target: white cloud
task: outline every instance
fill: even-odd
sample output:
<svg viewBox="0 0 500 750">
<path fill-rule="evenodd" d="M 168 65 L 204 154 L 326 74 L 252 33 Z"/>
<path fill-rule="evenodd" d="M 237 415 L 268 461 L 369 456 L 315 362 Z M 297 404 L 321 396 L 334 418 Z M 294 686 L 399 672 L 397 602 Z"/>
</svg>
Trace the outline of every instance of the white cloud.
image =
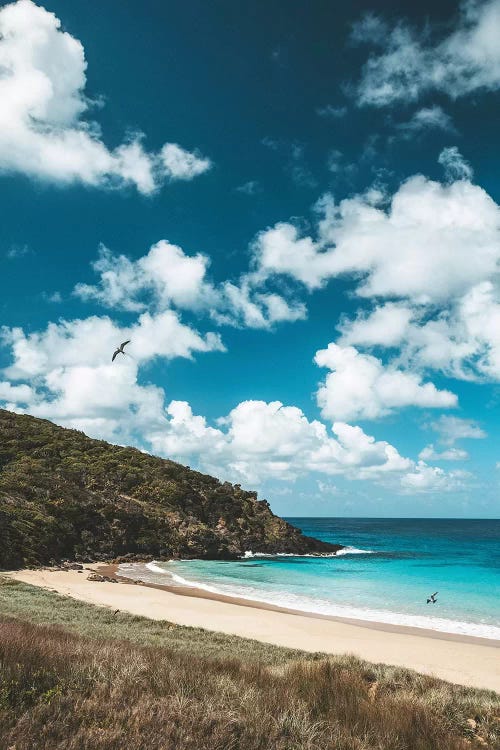
<svg viewBox="0 0 500 750">
<path fill-rule="evenodd" d="M 312 473 L 387 483 L 406 492 L 404 478 L 415 470 L 415 463 L 399 454 L 395 447 L 384 441 L 378 441 L 358 427 L 337 421 L 330 430 L 318 420 L 310 421 L 299 408 L 277 402 L 243 401 L 212 427 L 203 416 L 195 415 L 187 402 L 171 401 L 165 409 L 165 393 L 161 388 L 140 381 L 139 366 L 155 357 L 191 357 L 195 351 L 213 351 L 222 348 L 219 339 L 210 333 L 204 338 L 184 325 L 170 311 L 154 317 L 145 312 L 130 328 L 119 328 L 108 318 L 92 318 L 49 325 L 45 331 L 27 335 L 21 329 L 3 330 L 4 342 L 11 347 L 12 363 L 3 371 L 8 379 L 0 384 L 0 400 L 7 408 L 55 421 L 65 426 L 83 430 L 94 437 L 135 445 L 236 481 L 259 483 L 266 479 L 289 480 Z M 111 363 L 110 356 L 117 343 L 130 337 L 129 354 Z M 445 474 L 439 474 L 439 489 L 445 485 Z"/>
<path fill-rule="evenodd" d="M 370 355 L 361 353 L 354 347 L 343 347 L 330 342 L 327 349 L 318 351 L 315 356 L 315 362 L 321 367 L 325 367 L 331 370 L 317 391 L 317 400 L 322 412 L 323 417 L 337 420 L 374 419 L 388 415 L 396 409 L 412 406 L 430 408 L 451 408 L 457 406 L 457 396 L 449 391 L 439 390 L 430 382 L 424 383 L 418 374 L 403 371 L 391 364 L 385 365 L 378 359 Z"/>
<path fill-rule="evenodd" d="M 253 246 L 256 274 L 261 278 L 279 274 L 290 275 L 312 290 L 321 287 L 330 279 L 347 274 L 359 281 L 355 291 L 361 297 L 394 297 L 410 299 L 418 304 L 439 302 L 465 292 L 474 284 L 487 279 L 496 272 L 500 257 L 500 212 L 498 206 L 483 189 L 464 180 L 444 185 L 417 175 L 403 183 L 386 206 L 374 205 L 372 193 L 343 200 L 337 205 L 329 194 L 318 203 L 320 214 L 316 240 L 310 236 L 301 237 L 298 228 L 289 223 L 280 223 L 258 235 Z M 470 248 L 474 246 L 474 264 L 470 263 Z"/>
<path fill-rule="evenodd" d="M 142 145 L 142 134 L 136 135 L 112 151 L 102 141 L 99 124 L 81 118 L 95 105 L 85 94 L 87 64 L 82 44 L 67 32 L 61 31 L 61 22 L 54 14 L 28 0 L 19 0 L 0 9 L 0 66 L 2 70 L 0 81 L 0 171 L 22 173 L 31 177 L 60 184 L 78 182 L 91 186 L 117 186 L 132 184 L 143 194 L 150 194 L 160 186 L 165 179 L 190 179 L 210 167 L 210 162 L 196 154 L 190 154 L 174 144 L 165 144 L 159 155 L 146 152 Z M 177 159 L 172 158 L 172 150 L 177 154 Z"/>
<path fill-rule="evenodd" d="M 464 487 L 464 481 L 471 476 L 470 473 L 462 470 L 456 470 L 448 473 L 437 467 L 431 467 L 420 460 L 413 470 L 409 472 L 402 478 L 401 483 L 403 490 L 409 493 L 424 493 L 440 491 L 450 491 L 460 489 Z"/>
<path fill-rule="evenodd" d="M 456 146 L 443 149 L 438 158 L 438 162 L 444 167 L 446 178 L 451 182 L 458 180 L 471 180 L 473 176 L 473 171 L 469 163 L 464 158 Z"/>
<path fill-rule="evenodd" d="M 287 274 L 301 282 L 310 289 L 319 288 L 330 275 L 328 257 L 320 252 L 312 238 L 299 236 L 299 230 L 291 224 L 285 223 L 278 223 L 272 228 L 260 233 L 254 242 L 252 247 L 258 276 L 263 279 L 274 274 Z"/>
<path fill-rule="evenodd" d="M 0 381 L 0 401 L 3 401 L 9 404 L 25 404 L 32 403 L 34 397 L 34 393 L 33 389 L 26 385 L 13 385 L 7 381 Z"/>
<path fill-rule="evenodd" d="M 159 308 L 173 304 L 181 308 L 192 308 L 202 305 L 204 296 L 208 293 L 205 277 L 209 262 L 208 257 L 202 254 L 187 257 L 181 248 L 166 241 L 162 240 L 152 246 L 147 254 L 136 261 L 132 261 L 123 255 L 115 256 L 109 249 L 101 246 L 98 260 L 93 263 L 93 268 L 100 276 L 99 285 L 78 284 L 75 288 L 75 294 L 84 300 L 95 299 L 105 306 L 132 311 L 144 310 L 147 305 L 143 295 L 153 294 Z"/>
<path fill-rule="evenodd" d="M 422 108 L 414 113 L 410 120 L 396 124 L 396 129 L 402 133 L 404 137 L 414 137 L 416 133 L 433 129 L 447 131 L 455 131 L 451 118 L 440 106 L 436 105 Z"/>
<path fill-rule="evenodd" d="M 153 429 L 156 422 L 162 422 L 164 395 L 161 388 L 138 382 L 139 366 L 158 357 L 169 359 L 180 357 L 191 359 L 195 353 L 222 351 L 223 346 L 217 334 L 209 333 L 204 336 L 181 323 L 174 312 L 167 311 L 154 316 L 144 312 L 131 327 L 119 327 L 107 317 L 97 317 L 49 324 L 44 331 L 27 334 L 20 328 L 2 330 L 3 343 L 11 349 L 11 363 L 3 372 L 12 381 L 26 381 L 18 385 L 3 383 L 0 387 L 0 400 L 39 417 L 48 418 L 66 426 L 84 430 L 93 436 L 119 442 L 141 443 L 146 430 Z M 128 354 L 111 363 L 111 356 L 117 345 L 127 339 L 132 339 L 127 348 Z"/>
<path fill-rule="evenodd" d="M 448 183 L 438 183 L 418 174 L 404 182 L 392 196 L 376 189 L 336 203 L 329 194 L 317 202 L 318 221 L 311 235 L 302 235 L 295 224 L 282 222 L 260 233 L 252 245 L 252 283 L 256 285 L 284 276 L 290 277 L 312 292 L 338 277 L 349 277 L 356 295 L 372 301 L 372 309 L 359 311 L 352 321 L 342 318 L 338 326 L 341 336 L 338 343 L 358 346 L 399 348 L 395 362 L 402 370 L 411 369 L 420 374 L 430 369 L 461 379 L 500 381 L 500 209 L 484 190 L 467 179 L 467 166 L 457 150 L 448 149 L 445 161 L 457 179 Z"/>
<path fill-rule="evenodd" d="M 162 311 L 170 306 L 207 314 L 219 324 L 242 326 L 256 328 L 268 328 L 277 323 L 302 319 L 306 317 L 305 305 L 298 302 L 289 302 L 279 294 L 254 288 L 251 277 L 243 275 L 237 283 L 226 281 L 216 285 L 206 277 L 210 262 L 207 256 L 199 253 L 194 256 L 187 256 L 182 249 L 163 240 L 153 245 L 147 254 L 134 262 L 122 255 L 116 256 L 103 246 L 93 267 L 100 277 L 98 285 L 78 284 L 73 292 L 83 300 L 93 299 L 108 307 L 134 311 L 139 311 L 151 308 Z"/>
<path fill-rule="evenodd" d="M 173 143 L 168 143 L 163 146 L 160 153 L 167 177 L 173 180 L 190 180 L 210 169 L 212 165 L 209 159 L 196 152 L 192 153 Z"/>
<path fill-rule="evenodd" d="M 27 334 L 20 328 L 2 329 L 3 344 L 11 347 L 13 362 L 5 371 L 8 377 L 15 379 L 45 377 L 51 372 L 76 367 L 99 367 L 110 363 L 113 351 L 122 340 L 131 339 L 124 366 L 136 367 L 138 363 L 146 362 L 156 357 L 173 358 L 178 357 L 191 358 L 195 352 L 224 351 L 219 335 L 211 332 L 203 336 L 180 322 L 178 317 L 173 311 L 169 310 L 154 316 L 147 312 L 142 314 L 135 323 L 127 327 L 117 326 L 110 318 L 93 316 L 85 319 L 50 323 L 44 331 Z"/>
<path fill-rule="evenodd" d="M 353 320 L 344 319 L 339 327 L 342 335 L 339 343 L 369 346 L 400 347 L 399 359 L 403 365 L 421 369 L 432 369 L 460 379 L 484 381 L 500 379 L 500 309 L 499 290 L 491 281 L 485 281 L 474 286 L 464 295 L 455 299 L 451 298 L 438 307 L 427 307 L 388 303 L 377 307 L 369 314 L 360 314 Z"/>
<path fill-rule="evenodd" d="M 436 451 L 433 444 L 429 444 L 420 452 L 419 457 L 422 461 L 459 461 L 468 459 L 468 454 L 465 450 L 453 447 L 443 451 Z"/>
<path fill-rule="evenodd" d="M 457 300 L 450 300 L 448 308 L 441 311 L 435 317 L 421 324 L 409 327 L 404 350 L 406 358 L 422 366 L 438 369 L 447 374 L 467 380 L 500 380 L 500 313 L 499 290 L 491 281 L 485 281 L 474 286 L 462 297 Z"/>
<path fill-rule="evenodd" d="M 455 99 L 477 91 L 496 91 L 500 86 L 500 0 L 473 2 L 466 0 L 462 4 L 453 30 L 438 41 L 436 30 L 427 26 L 421 33 L 400 21 L 391 31 L 379 18 L 372 16 L 367 17 L 354 27 L 354 41 L 371 43 L 381 47 L 382 51 L 371 56 L 366 63 L 356 92 L 358 104 L 382 107 L 400 101 L 415 101 L 425 94 L 434 91 L 443 93 Z"/>
<path fill-rule="evenodd" d="M 313 471 L 329 475 L 344 475 L 350 478 L 378 479 L 392 473 L 399 476 L 411 467 L 411 461 L 400 456 L 394 447 L 383 441 L 378 442 L 363 432 L 361 428 L 339 423 L 333 424 L 332 435 L 327 432 L 326 426 L 315 420 L 309 421 L 300 409 L 277 402 L 246 401 L 239 404 L 225 417 L 218 420 L 219 428 L 209 427 L 204 417 L 194 416 L 190 407 L 186 402 L 173 402 L 168 406 L 169 428 L 149 435 L 154 451 L 173 456 L 182 461 L 192 461 L 193 457 L 200 461 L 203 469 L 217 473 L 222 465 L 231 477 L 255 484 L 269 478 L 291 480 Z"/>
<path fill-rule="evenodd" d="M 466 438 L 471 439 L 482 439 L 487 437 L 486 433 L 474 420 L 455 417 L 453 416 L 443 415 L 436 421 L 431 423 L 430 427 L 439 434 L 441 442 L 446 445 L 453 445 L 457 440 Z"/>
<path fill-rule="evenodd" d="M 399 345 L 405 337 L 414 314 L 411 308 L 404 304 L 388 302 L 375 308 L 367 314 L 359 312 L 354 320 L 344 319 L 338 327 L 342 335 L 339 341 L 340 345 L 353 345 L 370 347 L 375 346 L 394 347 Z"/>
</svg>

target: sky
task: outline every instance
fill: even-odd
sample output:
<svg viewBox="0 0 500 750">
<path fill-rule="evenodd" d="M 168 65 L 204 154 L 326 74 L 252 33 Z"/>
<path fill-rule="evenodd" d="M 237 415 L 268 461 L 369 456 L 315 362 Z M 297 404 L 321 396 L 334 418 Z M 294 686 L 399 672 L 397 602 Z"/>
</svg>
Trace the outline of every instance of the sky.
<svg viewBox="0 0 500 750">
<path fill-rule="evenodd" d="M 497 147 L 500 118 L 500 1 L 420 3 L 276 0 L 272 2 L 109 0 L 105 3 L 19 0 L 0 4 L 0 407 L 41 417 L 114 443 L 133 445 L 259 492 L 277 513 L 290 516 L 499 517 L 500 462 L 498 412 L 500 405 L 500 184 Z M 128 338 L 127 354 L 110 361 L 115 347 Z"/>
</svg>

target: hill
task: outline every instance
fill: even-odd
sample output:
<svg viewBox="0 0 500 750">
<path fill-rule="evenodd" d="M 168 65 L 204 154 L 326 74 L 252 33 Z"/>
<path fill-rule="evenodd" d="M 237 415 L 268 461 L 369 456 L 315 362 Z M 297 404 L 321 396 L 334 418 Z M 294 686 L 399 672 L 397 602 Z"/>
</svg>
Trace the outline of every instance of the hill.
<svg viewBox="0 0 500 750">
<path fill-rule="evenodd" d="M 300 531 L 272 513 L 266 500 L 257 500 L 256 493 L 203 474 L 174 462 L 149 455 L 134 448 L 116 446 L 87 437 L 84 433 L 59 427 L 50 422 L 0 409 L 0 569 L 37 565 L 64 558 L 80 560 L 113 559 L 129 555 L 146 558 L 190 557 L 232 559 L 247 551 L 272 553 L 285 552 L 298 554 L 332 552 L 342 548 L 303 535 Z"/>
</svg>

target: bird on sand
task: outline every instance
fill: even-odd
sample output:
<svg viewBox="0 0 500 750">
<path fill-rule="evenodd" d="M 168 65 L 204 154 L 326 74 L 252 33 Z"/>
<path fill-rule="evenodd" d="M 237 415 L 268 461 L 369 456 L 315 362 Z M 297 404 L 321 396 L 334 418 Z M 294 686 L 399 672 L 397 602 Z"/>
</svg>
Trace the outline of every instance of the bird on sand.
<svg viewBox="0 0 500 750">
<path fill-rule="evenodd" d="M 435 604 L 437 600 L 435 599 L 438 593 L 436 590 L 436 592 L 432 594 L 428 599 L 427 597 L 427 604 L 431 603 Z"/>
<path fill-rule="evenodd" d="M 126 355 L 125 354 L 127 353 L 123 350 L 125 346 L 130 343 L 130 340 L 124 341 L 126 342 L 121 343 L 119 347 L 117 348 L 113 354 L 112 359 L 113 363 L 116 357 L 119 353 Z"/>
</svg>

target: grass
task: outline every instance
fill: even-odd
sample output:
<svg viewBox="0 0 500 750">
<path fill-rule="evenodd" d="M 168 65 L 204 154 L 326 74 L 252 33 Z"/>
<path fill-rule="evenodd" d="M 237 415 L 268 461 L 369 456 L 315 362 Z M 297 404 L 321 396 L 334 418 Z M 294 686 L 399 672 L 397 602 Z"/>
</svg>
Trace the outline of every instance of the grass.
<svg viewBox="0 0 500 750">
<path fill-rule="evenodd" d="M 27 585 L 4 580 L 0 585 L 0 748 L 18 750 L 280 750 L 460 750 L 483 747 L 500 748 L 500 706 L 495 693 L 459 687 L 403 669 L 369 664 L 354 658 L 311 655 L 247 640 L 122 614 L 78 602 Z"/>
<path fill-rule="evenodd" d="M 114 615 L 113 610 L 81 602 L 35 586 L 18 582 L 0 575 L 0 614 L 35 624 L 60 626 L 78 635 L 99 640 L 103 638 L 127 640 L 140 646 L 161 646 L 203 657 L 229 657 L 275 665 L 294 659 L 304 658 L 315 659 L 321 656 L 239 637 L 209 631 L 199 628 L 179 626 L 165 621 L 152 620 L 123 612 Z"/>
</svg>

